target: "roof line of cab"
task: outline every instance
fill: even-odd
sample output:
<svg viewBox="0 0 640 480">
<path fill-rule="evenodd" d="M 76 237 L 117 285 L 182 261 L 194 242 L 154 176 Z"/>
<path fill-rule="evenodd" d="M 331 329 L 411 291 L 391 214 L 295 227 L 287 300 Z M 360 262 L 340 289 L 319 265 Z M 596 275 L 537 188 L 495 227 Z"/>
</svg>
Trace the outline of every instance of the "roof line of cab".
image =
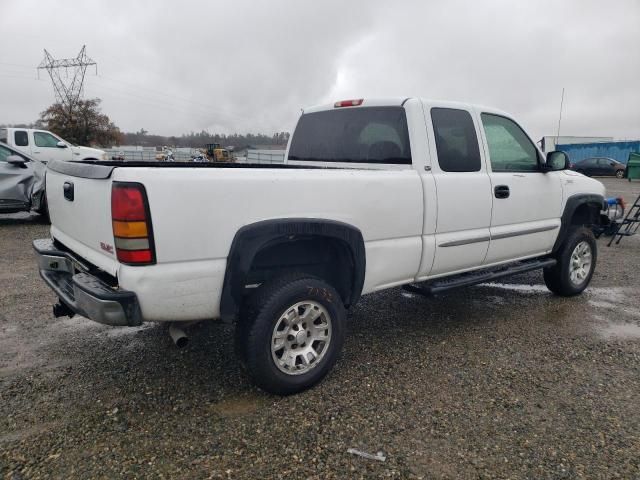
<svg viewBox="0 0 640 480">
<path fill-rule="evenodd" d="M 343 100 L 332 103 L 321 104 L 312 106 L 302 109 L 302 114 L 331 110 L 338 108 L 358 108 L 369 107 L 392 106 L 403 106 L 409 101 L 414 99 L 419 100 L 425 105 L 431 107 L 453 108 L 472 109 L 483 112 L 494 113 L 510 117 L 512 116 L 506 112 L 495 108 L 482 105 L 460 102 L 443 100 L 427 99 L 419 97 L 376 97 L 372 98 L 359 98 L 356 100 L 361 101 L 360 105 L 341 107 L 336 107 L 336 104 Z"/>
</svg>

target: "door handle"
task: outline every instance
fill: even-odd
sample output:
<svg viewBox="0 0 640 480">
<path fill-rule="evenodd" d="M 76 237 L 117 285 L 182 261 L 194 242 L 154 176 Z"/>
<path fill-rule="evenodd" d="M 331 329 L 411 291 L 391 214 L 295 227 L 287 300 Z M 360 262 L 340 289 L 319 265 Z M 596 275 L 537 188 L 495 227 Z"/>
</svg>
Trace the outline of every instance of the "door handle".
<svg viewBox="0 0 640 480">
<path fill-rule="evenodd" d="M 70 201 L 74 201 L 74 184 L 71 182 L 64 182 L 63 187 L 63 192 L 64 198 Z"/>
<path fill-rule="evenodd" d="M 499 185 L 494 188 L 494 194 L 496 198 L 500 199 L 504 199 L 509 197 L 510 195 L 510 191 L 509 186 L 505 185 Z"/>
</svg>

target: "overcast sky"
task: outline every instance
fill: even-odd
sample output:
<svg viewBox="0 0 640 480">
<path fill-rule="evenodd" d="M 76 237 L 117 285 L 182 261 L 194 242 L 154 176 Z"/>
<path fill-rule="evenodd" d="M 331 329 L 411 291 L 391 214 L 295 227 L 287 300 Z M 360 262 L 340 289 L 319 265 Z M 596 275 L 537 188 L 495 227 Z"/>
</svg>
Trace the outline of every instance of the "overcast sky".
<svg viewBox="0 0 640 480">
<path fill-rule="evenodd" d="M 123 131 L 145 130 L 167 135 L 207 129 L 211 132 L 272 132 L 292 129 L 301 107 L 347 98 L 382 96 L 412 96 L 473 102 L 497 107 L 514 114 L 535 138 L 556 133 L 562 87 L 566 88 L 561 134 L 609 136 L 640 139 L 640 1 L 466 1 L 254 1 L 50 1 L 0 0 L 0 123 L 32 122 L 54 99 L 53 88 L 44 70 L 36 81 L 36 69 L 45 48 L 56 58 L 75 57 L 84 43 L 99 68 L 88 68 L 84 97 L 101 97 L 103 110 Z"/>
</svg>

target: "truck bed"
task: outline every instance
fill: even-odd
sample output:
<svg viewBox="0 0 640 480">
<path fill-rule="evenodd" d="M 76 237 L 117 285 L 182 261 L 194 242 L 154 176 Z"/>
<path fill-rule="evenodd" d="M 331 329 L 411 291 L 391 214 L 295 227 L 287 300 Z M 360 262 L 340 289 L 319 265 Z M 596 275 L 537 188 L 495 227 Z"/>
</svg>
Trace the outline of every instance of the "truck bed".
<svg viewBox="0 0 640 480">
<path fill-rule="evenodd" d="M 52 223 L 52 237 L 79 257 L 115 278 L 120 288 L 127 289 L 134 285 L 141 302 L 144 318 L 148 320 L 169 321 L 178 318 L 202 319 L 216 317 L 229 252 L 236 233 L 244 226 L 272 219 L 320 219 L 345 223 L 358 229 L 364 238 L 368 268 L 363 293 L 412 280 L 420 265 L 422 249 L 423 192 L 421 179 L 414 169 L 390 170 L 328 168 L 320 166 L 309 166 L 215 163 L 208 164 L 169 162 L 84 161 L 80 162 L 52 162 L 47 173 L 47 193 Z M 111 197 L 113 184 L 143 186 L 147 195 L 157 264 L 143 267 L 122 265 L 116 259 L 112 226 Z"/>
</svg>

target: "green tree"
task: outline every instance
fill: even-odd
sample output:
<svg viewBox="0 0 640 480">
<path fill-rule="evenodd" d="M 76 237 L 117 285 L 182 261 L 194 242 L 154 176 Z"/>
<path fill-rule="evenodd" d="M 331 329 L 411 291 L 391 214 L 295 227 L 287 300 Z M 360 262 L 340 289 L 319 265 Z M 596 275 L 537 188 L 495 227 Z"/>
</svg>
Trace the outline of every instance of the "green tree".
<svg viewBox="0 0 640 480">
<path fill-rule="evenodd" d="M 122 134 L 119 129 L 100 109 L 100 99 L 79 100 L 70 110 L 59 103 L 55 103 L 41 113 L 40 118 L 37 123 L 40 127 L 51 131 L 74 144 L 85 145 L 96 145 L 106 147 L 121 144 Z"/>
</svg>

